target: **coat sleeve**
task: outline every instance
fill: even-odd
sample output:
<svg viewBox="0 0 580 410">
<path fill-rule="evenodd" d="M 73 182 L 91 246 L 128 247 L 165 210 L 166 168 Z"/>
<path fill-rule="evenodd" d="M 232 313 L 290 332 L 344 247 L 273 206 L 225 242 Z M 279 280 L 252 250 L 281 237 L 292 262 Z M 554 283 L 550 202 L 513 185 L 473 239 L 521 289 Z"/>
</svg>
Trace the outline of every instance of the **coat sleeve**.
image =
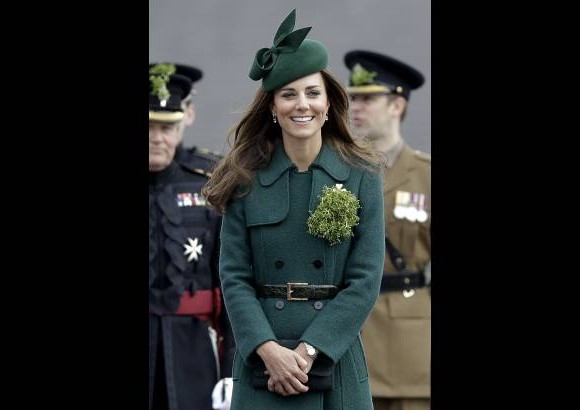
<svg viewBox="0 0 580 410">
<path fill-rule="evenodd" d="M 220 374 L 222 378 L 232 376 L 232 370 L 235 347 L 234 337 L 226 310 L 222 292 L 220 291 L 218 300 L 215 303 L 220 305 L 215 307 L 219 315 L 216 319 L 219 325 L 219 335 L 221 339 L 220 346 L 220 357 L 221 361 L 220 368 Z M 214 288 L 222 289 L 219 277 L 220 231 L 222 218 L 219 217 L 214 230 L 215 245 L 211 257 L 211 269 L 214 280 Z"/>
<path fill-rule="evenodd" d="M 254 286 L 255 282 L 252 267 L 252 256 L 249 236 L 244 211 L 244 199 L 234 199 L 227 208 L 223 218 L 221 233 L 221 247 L 219 263 L 222 289 L 226 306 L 236 343 L 236 348 L 246 362 L 257 347 L 268 340 L 277 340 L 257 298 Z"/>
<path fill-rule="evenodd" d="M 370 313 L 378 297 L 379 293 L 385 255 L 384 222 L 384 203 L 382 191 L 382 178 L 380 173 L 365 172 L 362 177 L 358 197 L 361 204 L 359 224 L 355 227 L 344 269 L 344 287 L 319 313 L 302 335 L 302 339 L 314 345 L 335 362 L 339 360 L 352 344 L 359 333 L 364 322 Z"/>
</svg>

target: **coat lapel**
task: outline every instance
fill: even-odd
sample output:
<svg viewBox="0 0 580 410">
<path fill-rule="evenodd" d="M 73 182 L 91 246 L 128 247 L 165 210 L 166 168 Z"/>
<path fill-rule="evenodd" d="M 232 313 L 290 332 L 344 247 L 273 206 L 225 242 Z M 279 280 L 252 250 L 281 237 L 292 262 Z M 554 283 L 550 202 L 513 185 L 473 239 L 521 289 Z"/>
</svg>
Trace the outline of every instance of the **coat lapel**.
<svg viewBox="0 0 580 410">
<path fill-rule="evenodd" d="M 257 172 L 259 182 L 254 184 L 252 191 L 247 198 L 249 206 L 246 207 L 247 213 L 247 226 L 254 226 L 279 222 L 285 218 L 289 210 L 289 177 L 288 170 L 294 166 L 285 152 L 282 144 L 278 143 L 273 153 L 272 158 L 268 166 Z M 350 174 L 350 167 L 339 158 L 337 153 L 324 143 L 319 154 L 311 166 L 313 174 L 312 188 L 309 205 L 310 209 L 315 210 L 324 186 L 330 186 L 346 181 Z"/>
<path fill-rule="evenodd" d="M 286 154 L 282 142 L 277 142 L 269 164 L 265 168 L 258 170 L 258 173 L 260 184 L 265 187 L 271 186 L 285 171 L 294 166 L 294 165 Z"/>
<path fill-rule="evenodd" d="M 341 160 L 336 152 L 326 144 L 322 144 L 321 151 L 318 156 L 312 164 L 313 174 L 312 188 L 309 207 L 312 211 L 315 209 L 319 201 L 319 194 L 320 196 L 325 185 L 331 187 L 337 183 L 341 183 L 347 180 L 350 173 L 350 167 Z"/>
<path fill-rule="evenodd" d="M 277 144 L 272 156 L 270 163 L 264 168 L 257 171 L 257 178 L 249 194 L 245 200 L 247 204 L 245 208 L 246 212 L 246 222 L 248 227 L 277 223 L 283 220 L 287 215 L 289 211 L 289 175 L 286 171 L 294 165 L 287 156 L 281 144 Z"/>
</svg>

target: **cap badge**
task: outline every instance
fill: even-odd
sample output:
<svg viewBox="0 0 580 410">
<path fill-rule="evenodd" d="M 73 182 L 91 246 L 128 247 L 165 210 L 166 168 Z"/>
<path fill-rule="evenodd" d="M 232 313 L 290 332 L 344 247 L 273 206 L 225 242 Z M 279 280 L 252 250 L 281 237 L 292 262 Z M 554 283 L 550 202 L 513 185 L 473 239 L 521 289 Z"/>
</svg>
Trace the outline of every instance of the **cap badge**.
<svg viewBox="0 0 580 410">
<path fill-rule="evenodd" d="M 170 94 L 167 88 L 167 83 L 169 80 L 171 75 L 175 73 L 176 69 L 175 64 L 156 64 L 149 69 L 150 78 L 149 78 L 152 86 L 152 90 L 151 94 L 155 95 L 159 98 L 161 107 L 162 106 L 163 108 L 166 104 L 170 96 Z"/>
<path fill-rule="evenodd" d="M 374 78 L 377 74 L 376 72 L 372 72 L 368 71 L 358 63 L 352 69 L 351 77 L 351 81 L 354 86 L 357 86 L 373 84 Z"/>
</svg>

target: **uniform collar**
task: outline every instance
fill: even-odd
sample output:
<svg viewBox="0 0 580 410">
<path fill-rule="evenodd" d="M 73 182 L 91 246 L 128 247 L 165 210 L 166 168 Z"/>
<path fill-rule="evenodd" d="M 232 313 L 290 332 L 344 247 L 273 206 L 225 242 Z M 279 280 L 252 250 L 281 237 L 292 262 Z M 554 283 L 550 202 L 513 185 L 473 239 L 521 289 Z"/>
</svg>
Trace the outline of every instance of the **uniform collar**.
<svg viewBox="0 0 580 410">
<path fill-rule="evenodd" d="M 178 162 L 186 155 L 185 150 L 182 143 L 180 143 L 176 148 L 174 159 L 175 162 Z"/>
<path fill-rule="evenodd" d="M 403 149 L 404 145 L 405 145 L 403 139 L 399 139 L 399 141 L 388 152 L 384 153 L 380 153 L 378 154 L 382 157 L 387 168 L 392 168 Z"/>
<path fill-rule="evenodd" d="M 350 171 L 350 167 L 341 160 L 336 152 L 327 144 L 323 142 L 321 149 L 317 157 L 309 168 L 316 167 L 322 169 L 337 181 L 344 181 L 348 178 Z M 258 171 L 260 182 L 263 186 L 268 186 L 274 183 L 284 172 L 290 168 L 295 168 L 295 166 L 289 158 L 286 153 L 281 142 L 277 142 L 270 162 L 268 166 Z"/>
<path fill-rule="evenodd" d="M 149 186 L 157 186 L 166 183 L 173 175 L 176 171 L 178 167 L 177 163 L 173 160 L 168 166 L 159 172 L 155 172 L 149 171 Z"/>
</svg>

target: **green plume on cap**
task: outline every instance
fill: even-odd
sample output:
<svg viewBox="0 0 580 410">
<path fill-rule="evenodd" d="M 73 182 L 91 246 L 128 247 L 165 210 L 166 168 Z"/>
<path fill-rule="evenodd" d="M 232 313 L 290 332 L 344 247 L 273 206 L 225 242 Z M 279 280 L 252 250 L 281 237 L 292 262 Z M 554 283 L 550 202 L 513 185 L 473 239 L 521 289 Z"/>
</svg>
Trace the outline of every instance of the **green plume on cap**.
<svg viewBox="0 0 580 410">
<path fill-rule="evenodd" d="M 169 80 L 171 75 L 175 73 L 176 69 L 175 64 L 167 64 L 161 63 L 153 66 L 149 69 L 150 77 L 149 77 L 152 87 L 151 95 L 157 95 L 160 100 L 166 100 L 171 96 L 167 88 L 167 84 Z"/>
<path fill-rule="evenodd" d="M 306 36 L 312 27 L 306 27 L 293 31 L 296 18 L 296 8 L 282 21 L 275 35 L 272 48 L 261 48 L 256 54 L 248 77 L 256 81 L 262 79 L 264 90 L 269 91 L 309 73 L 319 71 L 326 67 L 327 61 L 327 50 L 321 43 L 311 40 L 305 40 Z"/>
<path fill-rule="evenodd" d="M 361 65 L 357 63 L 352 70 L 351 79 L 352 85 L 357 86 L 373 84 L 374 78 L 377 74 L 376 72 L 371 72 L 364 69 Z"/>
</svg>

